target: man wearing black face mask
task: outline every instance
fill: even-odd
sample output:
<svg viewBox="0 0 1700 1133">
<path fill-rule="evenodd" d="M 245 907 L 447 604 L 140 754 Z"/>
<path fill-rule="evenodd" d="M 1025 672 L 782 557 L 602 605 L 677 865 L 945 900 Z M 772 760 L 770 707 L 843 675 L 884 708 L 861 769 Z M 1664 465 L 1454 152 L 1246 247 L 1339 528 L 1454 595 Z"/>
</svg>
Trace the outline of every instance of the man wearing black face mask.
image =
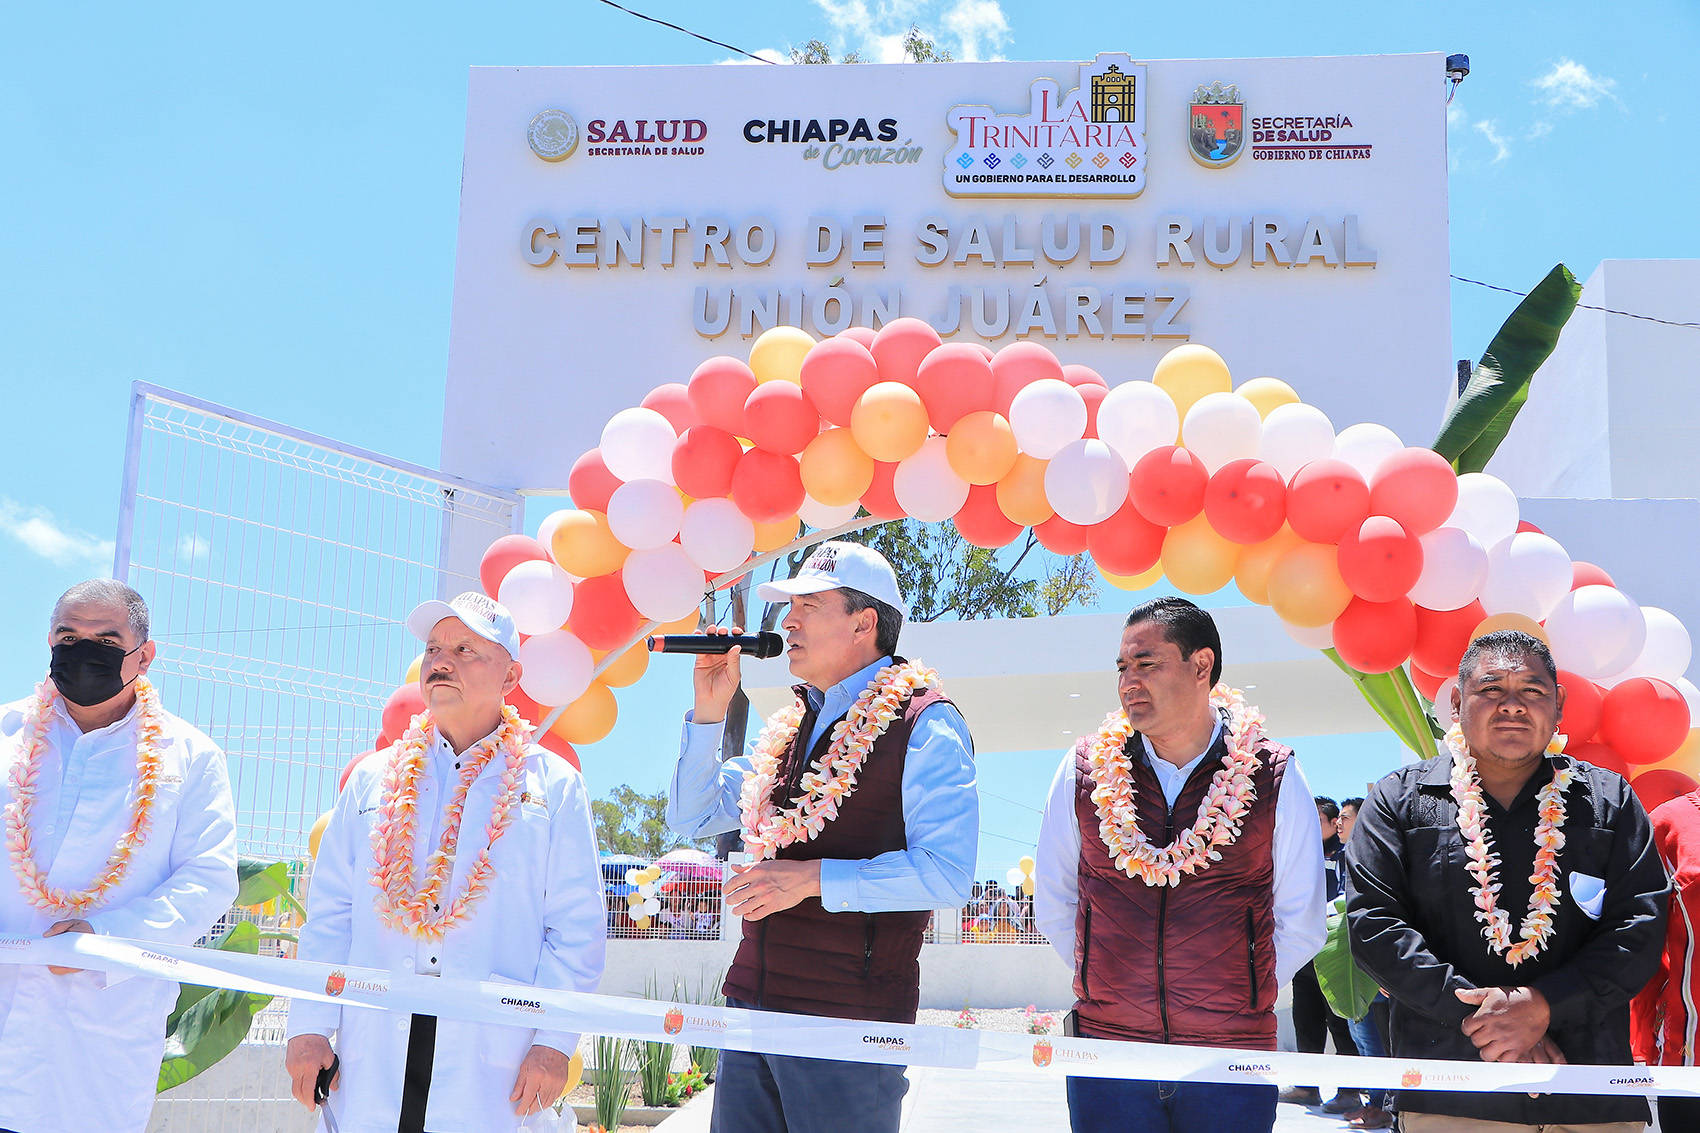
<svg viewBox="0 0 1700 1133">
<path fill-rule="evenodd" d="M 139 594 L 116 581 L 96 580 L 73 587 L 56 603 L 49 626 L 50 676 L 26 699 L 0 707 L 0 804 L 5 806 L 10 876 L 0 874 L 0 934 L 49 936 L 81 931 L 172 944 L 191 944 L 210 929 L 237 894 L 234 814 L 223 754 L 204 734 L 165 710 L 146 676 L 157 649 L 148 638 L 148 612 Z M 176 983 L 57 967 L 0 965 L 0 1127 L 17 1132 L 94 1129 L 143 1133 L 150 1116 L 164 1040 L 164 1023 L 179 994 Z M 126 834 L 141 835 L 127 851 Z"/>
</svg>

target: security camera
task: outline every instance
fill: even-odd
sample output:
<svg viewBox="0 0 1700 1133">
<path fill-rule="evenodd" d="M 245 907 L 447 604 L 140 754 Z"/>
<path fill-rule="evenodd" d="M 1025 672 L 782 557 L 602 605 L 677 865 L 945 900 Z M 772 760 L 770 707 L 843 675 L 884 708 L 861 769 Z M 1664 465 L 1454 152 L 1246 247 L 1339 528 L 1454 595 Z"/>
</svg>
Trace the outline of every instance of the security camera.
<svg viewBox="0 0 1700 1133">
<path fill-rule="evenodd" d="M 1457 88 L 1470 72 L 1469 56 L 1463 54 L 1452 54 L 1446 58 L 1446 72 L 1448 81 L 1447 100 L 1449 105 Z"/>
</svg>

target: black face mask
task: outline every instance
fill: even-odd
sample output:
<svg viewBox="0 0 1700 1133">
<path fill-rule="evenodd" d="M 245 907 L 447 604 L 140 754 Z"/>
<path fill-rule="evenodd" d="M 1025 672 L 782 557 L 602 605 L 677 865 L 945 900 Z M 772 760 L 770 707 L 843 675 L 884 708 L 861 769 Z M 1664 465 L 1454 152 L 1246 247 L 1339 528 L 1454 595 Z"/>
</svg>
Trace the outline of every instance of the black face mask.
<svg viewBox="0 0 1700 1133">
<path fill-rule="evenodd" d="M 72 703 L 86 707 L 102 703 L 118 695 L 129 683 L 122 678 L 122 667 L 125 659 L 137 650 L 125 651 L 120 647 L 93 639 L 81 639 L 72 642 L 53 645 L 49 675 L 61 694 Z"/>
</svg>

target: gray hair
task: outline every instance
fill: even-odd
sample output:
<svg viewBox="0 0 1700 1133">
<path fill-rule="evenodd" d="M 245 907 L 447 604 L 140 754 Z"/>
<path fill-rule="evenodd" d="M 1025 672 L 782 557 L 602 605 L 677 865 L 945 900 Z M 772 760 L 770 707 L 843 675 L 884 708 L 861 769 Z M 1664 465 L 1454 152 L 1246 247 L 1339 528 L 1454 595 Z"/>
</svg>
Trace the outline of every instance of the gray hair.
<svg viewBox="0 0 1700 1133">
<path fill-rule="evenodd" d="M 52 612 L 50 629 L 60 624 L 62 612 L 66 606 L 88 603 L 117 606 L 124 610 L 127 622 L 137 645 L 149 641 L 150 617 L 146 602 L 138 592 L 129 586 L 112 579 L 92 579 L 72 586 L 56 602 Z"/>
<path fill-rule="evenodd" d="M 853 616 L 866 609 L 873 609 L 876 613 L 876 647 L 882 655 L 895 655 L 904 616 L 894 607 L 863 592 L 845 587 L 839 591 L 843 598 L 846 613 Z"/>
</svg>

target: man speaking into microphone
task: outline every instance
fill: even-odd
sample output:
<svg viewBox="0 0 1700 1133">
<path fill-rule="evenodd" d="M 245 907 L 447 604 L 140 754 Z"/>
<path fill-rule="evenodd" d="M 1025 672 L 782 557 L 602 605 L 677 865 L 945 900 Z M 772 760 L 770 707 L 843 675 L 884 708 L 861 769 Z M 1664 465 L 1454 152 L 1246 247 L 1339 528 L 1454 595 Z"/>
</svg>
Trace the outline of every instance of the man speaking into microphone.
<svg viewBox="0 0 1700 1133">
<path fill-rule="evenodd" d="M 876 552 L 859 544 L 829 541 L 816 549 L 794 579 L 760 585 L 761 600 L 790 603 L 782 623 L 797 700 L 773 715 L 743 757 L 720 761 L 722 722 L 740 682 L 740 649 L 698 657 L 694 671 L 695 706 L 686 721 L 668 806 L 668 824 L 685 837 L 702 837 L 741 827 L 753 863 L 735 867 L 725 898 L 743 921 L 743 937 L 723 988 L 730 1006 L 843 1018 L 913 1023 L 919 1000 L 919 952 L 931 909 L 961 907 L 969 893 L 978 839 L 978 801 L 970 735 L 961 714 L 939 690 L 935 672 L 895 655 L 906 607 L 890 564 Z M 897 1131 L 906 1083 L 903 1067 L 729 1051 L 722 1053 L 711 1127 L 717 1133 Z"/>
</svg>

